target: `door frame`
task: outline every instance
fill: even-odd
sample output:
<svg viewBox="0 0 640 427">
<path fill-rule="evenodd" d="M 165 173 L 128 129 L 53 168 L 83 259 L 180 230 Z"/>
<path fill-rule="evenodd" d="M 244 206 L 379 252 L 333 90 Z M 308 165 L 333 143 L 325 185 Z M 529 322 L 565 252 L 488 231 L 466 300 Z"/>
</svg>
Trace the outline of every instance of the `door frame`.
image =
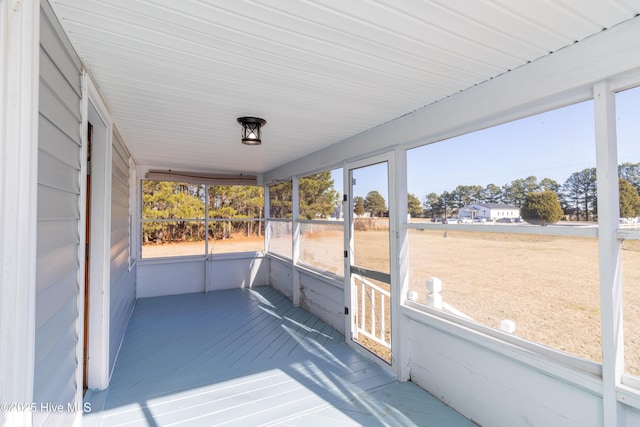
<svg viewBox="0 0 640 427">
<path fill-rule="evenodd" d="M 345 196 L 343 211 L 345 216 L 344 227 L 344 239 L 345 261 L 344 265 L 345 341 L 351 346 L 379 365 L 397 375 L 398 358 L 396 356 L 400 339 L 399 332 L 400 310 L 398 286 L 398 248 L 397 244 L 398 228 L 398 201 L 403 198 L 398 196 L 398 189 L 396 183 L 396 160 L 397 156 L 395 150 L 384 153 L 348 162 L 343 165 L 343 192 Z M 351 274 L 351 266 L 353 259 L 354 242 L 353 237 L 353 198 L 350 177 L 351 170 L 377 164 L 387 162 L 388 184 L 389 232 L 390 281 L 391 333 L 391 362 L 388 363 L 359 344 L 353 341 L 354 313 L 352 299 Z"/>
<path fill-rule="evenodd" d="M 80 261 L 79 277 L 80 291 L 78 302 L 78 313 L 83 313 L 85 304 L 84 283 L 85 267 L 89 268 L 88 322 L 87 371 L 87 385 L 89 389 L 106 389 L 109 383 L 110 277 L 110 228 L 111 206 L 111 170 L 113 123 L 107 108 L 100 96 L 99 92 L 85 70 L 82 77 L 83 86 L 82 109 L 82 156 L 80 176 L 81 190 L 80 201 L 81 205 L 79 230 L 81 242 L 78 257 Z M 85 206 L 87 194 L 86 182 L 87 172 L 87 134 L 89 121 L 93 125 L 91 171 L 91 206 L 89 266 L 85 266 L 86 218 Z M 82 364 L 84 358 L 83 339 L 85 327 L 83 317 L 78 315 L 78 351 L 77 384 L 83 384 L 84 370 Z M 78 390 L 81 396 L 83 391 L 81 385 Z"/>
</svg>

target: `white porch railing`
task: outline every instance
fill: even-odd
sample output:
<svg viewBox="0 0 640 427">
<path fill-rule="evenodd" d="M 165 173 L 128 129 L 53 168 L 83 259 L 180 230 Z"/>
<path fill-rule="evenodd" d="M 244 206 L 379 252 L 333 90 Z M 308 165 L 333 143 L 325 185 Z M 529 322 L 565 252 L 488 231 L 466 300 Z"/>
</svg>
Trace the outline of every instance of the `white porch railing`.
<svg viewBox="0 0 640 427">
<path fill-rule="evenodd" d="M 429 277 L 426 282 L 426 287 L 427 291 L 426 296 L 426 305 L 442 311 L 450 313 L 469 320 L 473 320 L 471 317 L 450 305 L 444 302 L 441 293 L 443 289 L 442 281 L 438 278 L 434 277 Z M 509 319 L 503 319 L 499 326 L 500 330 L 510 333 L 515 332 L 515 323 Z M 419 296 L 418 292 L 414 291 L 408 291 L 407 296 L 408 300 L 417 301 Z"/>
<path fill-rule="evenodd" d="M 358 302 L 357 330 L 358 336 L 364 336 L 389 349 L 391 348 L 389 326 L 386 319 L 390 317 L 390 292 L 361 276 L 354 279 L 357 288 Z"/>
</svg>

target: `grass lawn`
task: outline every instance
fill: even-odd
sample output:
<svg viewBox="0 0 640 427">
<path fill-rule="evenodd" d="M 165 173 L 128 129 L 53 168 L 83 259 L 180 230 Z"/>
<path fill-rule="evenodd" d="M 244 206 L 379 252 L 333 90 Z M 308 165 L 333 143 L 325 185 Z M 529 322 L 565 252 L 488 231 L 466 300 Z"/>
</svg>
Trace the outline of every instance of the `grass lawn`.
<svg viewBox="0 0 640 427">
<path fill-rule="evenodd" d="M 601 363 L 599 277 L 597 238 L 530 235 L 449 230 L 446 234 L 441 230 L 413 230 L 409 231 L 409 263 L 410 289 L 419 292 L 419 302 L 426 303 L 426 279 L 435 276 L 443 281 L 443 301 L 480 323 L 497 328 L 503 319 L 513 320 L 516 326 L 515 335 Z M 622 261 L 625 348 L 626 371 L 640 375 L 640 241 L 623 242 Z M 342 247 L 342 234 L 332 231 L 303 237 L 305 244 L 301 249 L 301 258 L 311 264 L 340 274 L 342 267 L 331 254 Z M 388 235 L 385 230 L 357 231 L 355 256 L 361 265 L 372 267 L 378 264 L 388 265 Z M 143 246 L 143 257 L 198 254 L 204 254 L 204 242 Z M 262 238 L 241 238 L 235 237 L 210 244 L 215 253 L 262 250 Z"/>
</svg>

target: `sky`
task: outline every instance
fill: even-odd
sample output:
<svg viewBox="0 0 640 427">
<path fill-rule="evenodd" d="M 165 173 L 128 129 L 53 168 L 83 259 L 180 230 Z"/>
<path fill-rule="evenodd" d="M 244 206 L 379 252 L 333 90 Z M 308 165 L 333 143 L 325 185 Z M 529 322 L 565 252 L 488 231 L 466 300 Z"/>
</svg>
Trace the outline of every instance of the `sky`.
<svg viewBox="0 0 640 427">
<path fill-rule="evenodd" d="M 422 201 L 427 194 L 454 190 L 459 185 L 481 185 L 494 184 L 500 187 L 517 179 L 535 176 L 539 181 L 544 178 L 550 178 L 562 185 L 571 174 L 595 165 L 594 110 L 593 101 L 587 101 L 436 143 L 408 150 L 408 190 Z M 640 162 L 640 87 L 617 93 L 616 102 L 618 149 L 618 162 Z M 383 166 L 379 165 L 355 171 L 357 179 L 353 195 L 365 197 L 368 192 L 374 190 L 379 191 L 388 201 L 388 191 L 385 184 L 386 176 Z M 342 169 L 332 171 L 335 188 L 342 193 Z"/>
</svg>

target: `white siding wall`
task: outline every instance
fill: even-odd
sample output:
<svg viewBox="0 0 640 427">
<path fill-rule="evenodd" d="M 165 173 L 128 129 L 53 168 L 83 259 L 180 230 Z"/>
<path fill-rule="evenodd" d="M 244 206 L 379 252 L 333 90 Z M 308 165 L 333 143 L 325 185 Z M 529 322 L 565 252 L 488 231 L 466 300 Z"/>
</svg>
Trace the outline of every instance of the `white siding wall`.
<svg viewBox="0 0 640 427">
<path fill-rule="evenodd" d="M 139 261 L 137 269 L 137 283 L 136 294 L 137 298 L 141 298 L 189 293 L 204 292 L 205 274 L 205 263 L 204 259 L 192 258 L 184 258 L 166 259 L 148 260 Z"/>
<path fill-rule="evenodd" d="M 624 407 L 620 414 L 622 414 L 618 424 L 621 426 L 636 426 L 640 425 L 640 410 L 634 408 L 628 407 Z"/>
<path fill-rule="evenodd" d="M 110 325 L 109 348 L 109 373 L 113 369 L 114 363 L 123 338 L 127 323 L 132 312 L 136 296 L 135 291 L 136 265 L 129 266 L 130 254 L 131 211 L 130 202 L 130 177 L 129 162 L 130 156 L 119 135 L 114 131 L 112 148 L 111 213 L 110 288 Z"/>
<path fill-rule="evenodd" d="M 249 288 L 257 286 L 263 286 L 268 283 L 269 259 L 261 255 L 224 254 L 212 256 L 208 261 L 203 257 L 182 257 L 158 259 L 151 259 L 140 261 L 137 268 L 137 298 L 141 298 L 238 288 Z"/>
<path fill-rule="evenodd" d="M 207 262 L 207 291 L 212 291 L 235 288 L 247 288 L 266 285 L 268 278 L 268 266 L 269 260 L 262 255 L 258 256 L 252 255 L 243 256 L 239 254 L 212 255 Z"/>
<path fill-rule="evenodd" d="M 532 368 L 513 358 L 492 350 L 490 346 L 485 347 L 461 336 L 455 336 L 438 329 L 434 325 L 428 326 L 417 319 L 403 318 L 403 337 L 408 340 L 410 379 L 468 417 L 482 425 L 495 427 L 528 426 L 601 426 L 603 417 L 602 410 L 602 398 L 595 392 L 587 390 L 588 383 L 597 388 L 596 382 L 590 382 L 586 374 L 575 372 L 575 378 L 583 385 L 577 385 Z M 620 424 L 630 426 L 635 424 Z"/>
<path fill-rule="evenodd" d="M 293 297 L 293 273 L 291 263 L 274 257 L 269 257 L 270 262 L 269 265 L 269 285 L 283 294 L 291 300 Z"/>
<path fill-rule="evenodd" d="M 342 284 L 330 283 L 328 279 L 322 278 L 315 274 L 300 270 L 300 305 L 337 330 L 344 334 L 345 319 L 344 310 L 345 305 L 344 300 L 344 290 Z"/>
<path fill-rule="evenodd" d="M 344 291 L 342 286 L 332 283 L 327 279 L 304 269 L 298 269 L 300 284 L 300 305 L 340 332 L 344 334 Z M 269 271 L 268 284 L 289 298 L 293 300 L 294 276 L 293 268 L 290 262 L 279 258 L 269 256 Z"/>
<path fill-rule="evenodd" d="M 78 251 L 79 245 L 80 205 L 81 138 L 80 134 L 81 68 L 80 62 L 71 49 L 47 2 L 43 0 L 41 17 L 39 150 L 38 155 L 38 184 L 36 286 L 36 321 L 34 401 L 66 404 L 74 401 L 77 389 L 76 378 L 77 367 L 78 321 L 79 268 Z M 69 414 L 56 414 L 42 410 L 34 415 L 34 425 L 70 425 Z"/>
</svg>

